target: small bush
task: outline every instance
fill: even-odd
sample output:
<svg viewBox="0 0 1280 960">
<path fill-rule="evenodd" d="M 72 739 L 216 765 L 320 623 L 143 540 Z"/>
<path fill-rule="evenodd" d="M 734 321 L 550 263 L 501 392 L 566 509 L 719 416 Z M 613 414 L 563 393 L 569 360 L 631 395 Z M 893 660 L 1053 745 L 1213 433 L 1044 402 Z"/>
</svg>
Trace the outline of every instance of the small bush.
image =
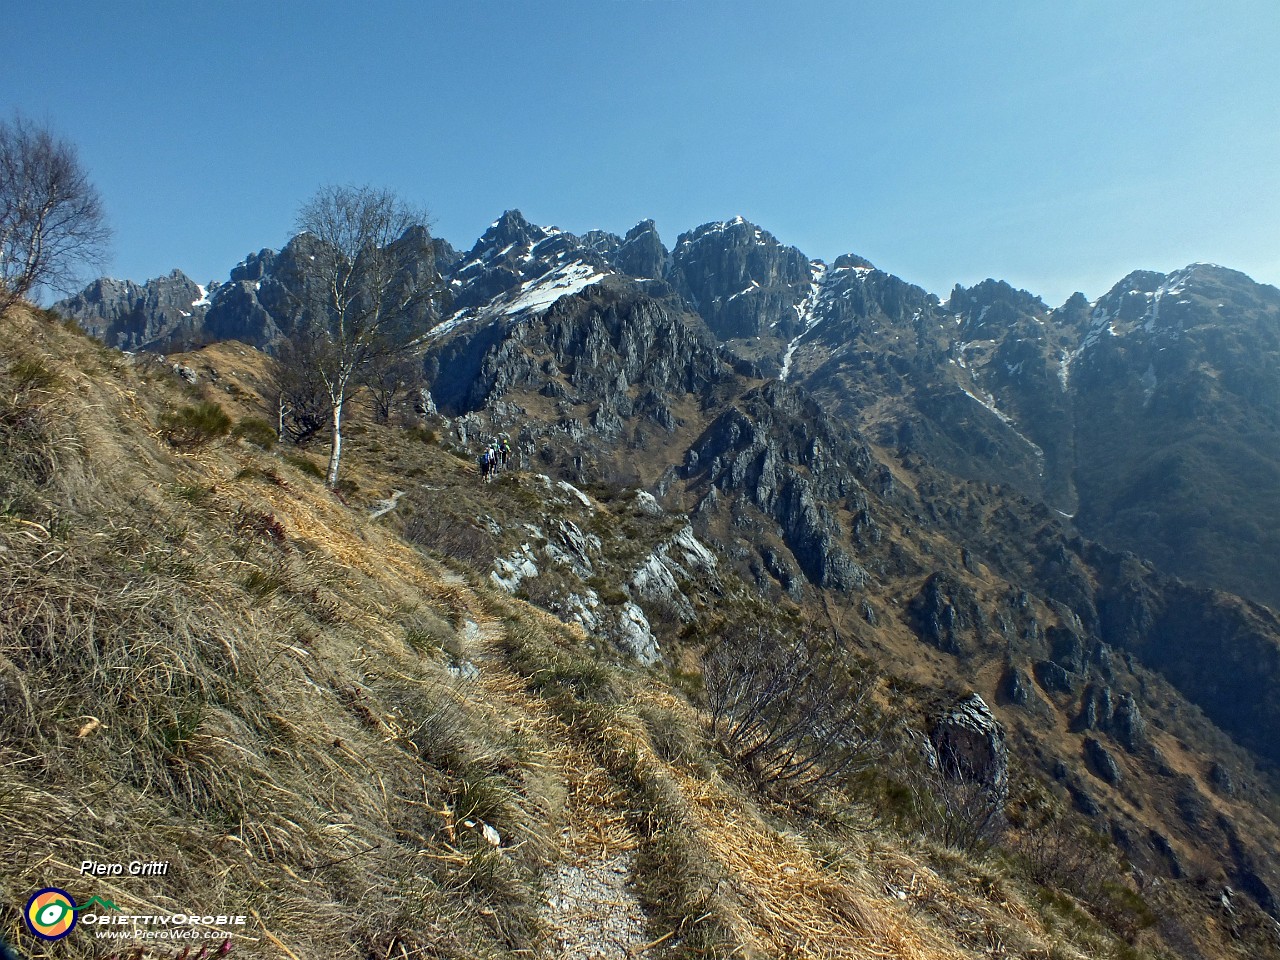
<svg viewBox="0 0 1280 960">
<path fill-rule="evenodd" d="M 13 379 L 17 392 L 24 393 L 33 390 L 47 390 L 57 385 L 59 381 L 56 374 L 38 360 L 30 358 L 20 358 L 14 362 L 10 368 L 10 375 Z"/>
<path fill-rule="evenodd" d="M 1096 916 L 1114 930 L 1129 938 L 1156 923 L 1157 917 L 1141 895 L 1117 880 L 1124 874 L 1118 852 L 1106 836 L 1093 830 L 1056 805 L 1037 811 L 1022 824 L 1022 831 L 1010 847 L 1018 857 L 1027 876 L 1046 889 L 1066 892 L 1084 902 Z"/>
<path fill-rule="evenodd" d="M 603 703 L 616 703 L 620 697 L 616 676 L 607 666 L 587 655 L 564 651 L 557 651 L 558 655 L 530 677 L 530 689 L 542 696 L 564 694 L 575 700 L 591 700 Z"/>
<path fill-rule="evenodd" d="M 454 630 L 445 619 L 429 611 L 417 611 L 413 622 L 405 629 L 405 643 L 420 656 L 428 656 L 442 651 L 455 659 L 462 654 Z"/>
<path fill-rule="evenodd" d="M 316 479 L 325 480 L 325 471 L 308 457 L 297 454 L 291 454 L 284 457 L 285 462 L 291 465 L 303 473 Z"/>
<path fill-rule="evenodd" d="M 588 579 L 587 586 L 595 590 L 602 603 L 611 606 L 619 606 L 625 604 L 630 598 L 626 592 L 614 582 L 598 574 Z"/>
<path fill-rule="evenodd" d="M 871 705 L 877 677 L 852 661 L 836 646 L 807 633 L 791 640 L 756 629 L 730 634 L 703 659 L 703 672 L 713 737 L 725 752 L 766 785 L 808 792 L 849 779 L 878 761 L 886 753 L 886 722 Z"/>
<path fill-rule="evenodd" d="M 473 773 L 469 775 L 463 775 L 452 797 L 453 812 L 458 821 L 478 820 L 505 831 L 516 818 L 518 803 L 510 787 L 503 778 L 489 773 Z"/>
<path fill-rule="evenodd" d="M 241 469 L 233 476 L 236 481 L 247 481 L 251 480 L 264 482 L 274 486 L 287 488 L 287 484 L 281 476 L 272 469 L 265 469 L 251 464 Z"/>
<path fill-rule="evenodd" d="M 236 424 L 232 432 L 233 437 L 244 440 L 266 450 L 273 449 L 277 441 L 276 430 L 266 420 L 256 417 L 247 417 Z"/>
<path fill-rule="evenodd" d="M 1041 885 L 1071 891 L 1078 894 L 1101 889 L 1103 884 L 1120 871 L 1110 845 L 1104 837 L 1078 824 L 1074 824 L 1063 810 L 1051 809 L 1035 820 L 1026 824 L 1012 848 L 1021 856 L 1027 875 Z"/>
<path fill-rule="evenodd" d="M 700 731 L 690 726 L 683 716 L 673 709 L 653 704 L 644 704 L 637 710 L 643 721 L 651 743 L 658 756 L 667 761 L 689 767 L 703 767 L 706 760 L 706 753 Z"/>
<path fill-rule="evenodd" d="M 174 485 L 174 495 L 179 499 L 193 505 L 198 505 L 204 503 L 210 498 L 214 491 L 212 487 L 199 484 L 189 484 L 179 483 Z"/>
<path fill-rule="evenodd" d="M 416 546 L 487 571 L 500 549 L 500 542 L 492 533 L 468 520 L 429 505 L 413 512 L 405 521 L 405 537 Z"/>
<path fill-rule="evenodd" d="M 256 598 L 265 600 L 281 590 L 286 585 L 283 577 L 280 573 L 272 571 L 254 570 L 248 574 L 243 584 L 245 591 Z"/>
<path fill-rule="evenodd" d="M 908 767 L 907 788 L 910 795 L 911 819 L 915 828 L 953 850 L 972 855 L 983 853 L 1000 839 L 1006 826 L 1003 801 L 998 791 L 989 784 L 967 778 L 961 774 L 955 761 L 935 753 L 929 760 L 915 767 Z"/>
<path fill-rule="evenodd" d="M 206 401 L 193 406 L 183 407 L 174 412 L 163 414 L 160 425 L 165 438 L 173 447 L 190 448 L 200 447 L 228 434 L 232 427 L 232 420 L 218 404 Z"/>
<path fill-rule="evenodd" d="M 442 771 L 455 771 L 467 768 L 472 762 L 476 735 L 464 708 L 452 700 L 442 698 L 430 705 L 420 717 L 408 738 L 424 762 Z"/>
</svg>

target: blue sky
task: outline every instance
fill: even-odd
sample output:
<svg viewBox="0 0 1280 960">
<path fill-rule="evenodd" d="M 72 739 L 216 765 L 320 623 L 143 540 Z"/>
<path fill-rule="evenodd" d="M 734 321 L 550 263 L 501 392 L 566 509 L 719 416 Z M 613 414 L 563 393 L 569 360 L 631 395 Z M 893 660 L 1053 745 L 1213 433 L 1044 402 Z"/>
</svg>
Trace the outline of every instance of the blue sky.
<svg viewBox="0 0 1280 960">
<path fill-rule="evenodd" d="M 1280 5 L 1271 0 L 877 2 L 780 0 L 544 0 L 540 2 L 62 2 L 10 4 L 5 57 L 0 62 L 0 106 L 48 123 L 73 142 L 103 196 L 116 236 L 111 274 L 140 281 L 178 267 L 200 282 L 222 278 L 248 252 L 285 243 L 298 206 L 323 182 L 387 185 L 432 212 L 435 233 L 464 249 L 506 208 L 577 233 L 596 227 L 620 232 L 651 216 L 669 247 L 684 229 L 742 214 L 815 258 L 854 252 L 938 294 L 994 275 L 1058 304 L 1077 288 L 1095 298 L 1132 268 L 1171 270 L 1197 260 L 1218 262 L 1280 284 Z"/>
</svg>

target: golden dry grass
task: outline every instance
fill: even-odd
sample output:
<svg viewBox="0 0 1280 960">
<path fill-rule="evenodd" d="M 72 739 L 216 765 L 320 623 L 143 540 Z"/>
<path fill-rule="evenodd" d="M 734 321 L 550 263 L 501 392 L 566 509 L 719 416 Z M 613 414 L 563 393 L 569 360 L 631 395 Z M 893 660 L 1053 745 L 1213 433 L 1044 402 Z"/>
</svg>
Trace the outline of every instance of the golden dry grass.
<svg viewBox="0 0 1280 960">
<path fill-rule="evenodd" d="M 192 398 L 164 369 L 135 364 L 35 318 L 23 318 L 0 336 L 0 427 L 22 442 L 0 448 L 0 878 L 0 930 L 34 957 L 98 956 L 89 938 L 44 947 L 23 934 L 16 908 L 35 889 L 49 884 L 112 896 L 132 908 L 226 907 L 254 919 L 235 935 L 236 956 L 316 958 L 529 957 L 546 947 L 535 909 L 545 872 L 554 864 L 633 854 L 653 936 L 647 956 L 938 958 L 1048 956 L 1049 934 L 1024 893 L 986 867 L 944 873 L 927 854 L 873 831 L 835 835 L 781 814 L 698 752 L 703 721 L 684 698 L 588 649 L 588 638 L 544 612 L 469 584 L 277 457 L 233 439 L 187 453 L 170 449 L 157 426 L 161 413 Z M 170 859 L 168 877 L 82 880 L 79 861 L 136 857 Z M 261 359 L 229 347 L 211 360 L 239 372 L 226 407 L 250 415 Z M 389 490 L 397 479 L 371 461 L 348 465 L 360 488 Z M 20 358 L 46 365 L 52 381 L 15 392 L 13 367 Z M 446 670 L 452 658 L 474 661 L 480 676 L 460 682 Z M 678 736 L 660 749 L 645 718 L 671 723 Z M 504 843 L 494 851 L 468 819 L 497 827 Z"/>
<path fill-rule="evenodd" d="M 405 544 L 254 449 L 230 442 L 185 455 L 167 449 L 155 425 L 176 386 L 154 384 L 107 352 L 54 328 L 34 324 L 4 344 L 4 360 L 31 356 L 55 370 L 57 384 L 14 400 L 7 413 L 31 417 L 48 464 L 7 461 L 7 508 L 1 527 L 0 697 L 6 704 L 0 759 L 0 853 L 5 904 L 24 902 L 23 893 L 51 883 L 87 890 L 73 869 L 82 860 L 152 856 L 172 861 L 169 877 L 94 882 L 94 889 L 132 905 L 172 909 L 215 903 L 262 918 L 239 946 L 250 955 L 363 956 L 368 949 L 463 956 L 503 952 L 533 935 L 517 909 L 490 922 L 476 906 L 530 881 L 538 862 L 518 850 L 495 864 L 467 838 L 448 839 L 445 811 L 458 796 L 510 797 L 503 827 L 538 832 L 531 819 L 554 816 L 554 790 L 526 796 L 535 762 L 522 771 L 512 758 L 526 749 L 449 679 L 439 658 L 424 658 L 405 641 L 418 610 L 455 625 L 476 601 Z M 65 957 L 92 953 L 92 941 L 74 938 L 58 946 Z M 23 941 L 16 914 L 4 910 L 3 928 Z M 447 701 L 455 708 L 445 724 L 437 719 Z"/>
</svg>

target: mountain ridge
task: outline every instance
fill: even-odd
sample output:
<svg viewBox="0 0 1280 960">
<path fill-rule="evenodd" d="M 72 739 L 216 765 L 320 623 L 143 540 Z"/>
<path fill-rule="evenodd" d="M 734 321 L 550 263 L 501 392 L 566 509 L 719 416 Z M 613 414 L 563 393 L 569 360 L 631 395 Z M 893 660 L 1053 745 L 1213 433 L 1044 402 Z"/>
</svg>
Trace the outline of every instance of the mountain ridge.
<svg viewBox="0 0 1280 960">
<path fill-rule="evenodd" d="M 670 310 L 698 317 L 712 338 L 743 364 L 806 387 L 827 409 L 850 418 L 877 441 L 976 481 L 1009 483 L 1074 518 L 1089 535 L 1157 559 L 1176 573 L 1280 605 L 1280 560 L 1259 566 L 1235 562 L 1227 538 L 1245 535 L 1259 553 L 1280 556 L 1280 520 L 1270 515 L 1256 494 L 1276 479 L 1280 445 L 1274 365 L 1280 362 L 1280 292 L 1219 265 L 1197 263 L 1173 272 L 1132 271 L 1092 303 L 1077 293 L 1052 310 L 1039 297 L 995 279 L 953 288 L 945 301 L 849 253 L 828 264 L 807 257 L 741 216 L 687 230 L 668 251 L 650 219 L 621 237 L 598 230 L 579 237 L 553 227 L 540 227 L 509 209 L 463 254 L 436 240 L 434 266 L 447 281 L 451 304 L 424 321 L 429 339 L 484 325 L 496 314 L 533 315 L 566 295 L 629 278 Z M 297 239 L 281 250 L 249 255 L 223 283 L 195 292 L 180 272 L 143 287 L 101 281 L 59 306 L 106 342 L 129 349 L 192 345 L 208 339 L 238 339 L 266 348 L 289 329 L 288 274 Z M 1234 430 L 1173 452 L 1158 419 L 1219 417 L 1222 401 L 1247 405 Z M 1192 493 L 1178 494 L 1165 506 L 1141 489 L 1170 467 L 1189 487 L 1232 504 L 1222 534 L 1214 530 Z M 1245 482 L 1223 466 L 1223 443 L 1251 465 Z M 1229 348 L 1228 369 L 1205 377 L 1193 368 L 1217 369 L 1210 354 Z M 1141 399 L 1118 400 L 1139 388 Z"/>
<path fill-rule="evenodd" d="M 576 623 L 593 623 L 602 643 L 620 630 L 641 660 L 673 665 L 727 629 L 716 608 L 735 609 L 719 588 L 738 580 L 781 614 L 833 625 L 851 650 L 893 669 L 894 682 L 926 699 L 960 681 L 992 705 L 1025 769 L 1112 840 L 1141 876 L 1185 881 L 1203 894 L 1215 881 L 1245 889 L 1262 910 L 1275 909 L 1275 821 L 1267 812 L 1280 674 L 1271 668 L 1280 645 L 1280 626 L 1268 609 L 1181 582 L 1139 559 L 1086 539 L 1044 495 L 1040 477 L 1074 456 L 1070 382 L 1146 389 L 1116 342 L 1147 335 L 1146 292 L 1178 287 L 1164 275 L 1131 275 L 1113 303 L 1073 297 L 1059 309 L 998 281 L 953 290 L 947 311 L 937 297 L 851 256 L 817 270 L 744 221 L 725 221 L 696 238 L 717 251 L 717 276 L 699 274 L 693 244 L 668 261 L 653 228 L 641 223 L 628 246 L 614 235 L 582 238 L 530 224 L 512 212 L 449 264 L 453 301 L 422 321 L 423 372 L 439 410 L 438 438 L 466 462 L 487 437 L 507 434 L 521 472 L 504 488 L 532 506 L 566 482 L 639 512 L 642 491 L 665 516 L 688 518 L 690 535 L 716 554 L 718 589 L 679 561 L 680 574 L 641 542 L 625 548 L 615 581 L 582 526 L 576 535 L 539 518 L 425 500 L 406 478 L 415 515 L 439 515 L 443 526 L 471 531 L 455 548 L 490 565 L 495 582 Z M 611 257 L 671 265 L 664 278 L 628 276 Z M 1246 288 L 1214 304 L 1262 297 L 1257 326 L 1267 332 L 1267 296 Z M 269 288 L 265 257 L 263 276 L 237 280 L 245 294 Z M 1193 300 L 1197 283 L 1236 283 L 1231 277 L 1191 271 Z M 541 558 L 571 557 L 553 576 Z M 1079 350 L 1063 383 L 1063 356 Z"/>
</svg>

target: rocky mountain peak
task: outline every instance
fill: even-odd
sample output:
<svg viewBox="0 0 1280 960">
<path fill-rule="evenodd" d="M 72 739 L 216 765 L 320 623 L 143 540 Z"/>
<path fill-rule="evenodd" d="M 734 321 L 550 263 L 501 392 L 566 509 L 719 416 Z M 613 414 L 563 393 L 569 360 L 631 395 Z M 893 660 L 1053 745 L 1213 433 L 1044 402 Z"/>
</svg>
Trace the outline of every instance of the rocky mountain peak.
<svg viewBox="0 0 1280 960">
<path fill-rule="evenodd" d="M 965 331 L 971 334 L 980 330 L 994 331 L 1010 327 L 1023 317 L 1041 317 L 1049 311 L 1041 298 L 1025 290 L 1017 289 L 1002 280 L 988 279 L 968 288 L 958 284 L 952 289 L 947 308 L 963 320 Z"/>
<path fill-rule="evenodd" d="M 713 332 L 723 340 L 757 336 L 769 329 L 786 336 L 794 332 L 798 322 L 796 306 L 805 298 L 813 281 L 811 260 L 795 247 L 784 247 L 774 236 L 739 216 L 731 220 L 705 224 L 680 236 L 671 255 L 671 284 L 699 313 Z"/>
<path fill-rule="evenodd" d="M 260 281 L 271 268 L 276 256 L 275 251 L 264 248 L 256 254 L 249 254 L 230 271 L 230 282 L 251 281 Z"/>
<path fill-rule="evenodd" d="M 654 221 L 649 218 L 630 229 L 610 259 L 613 264 L 620 272 L 639 278 L 662 279 L 669 269 L 670 253 L 662 243 Z"/>
<path fill-rule="evenodd" d="M 498 219 L 491 224 L 472 250 L 472 255 L 483 248 L 500 248 L 515 244 L 531 245 L 544 238 L 547 234 L 546 230 L 533 224 L 525 218 L 519 210 L 506 210 Z"/>
<path fill-rule="evenodd" d="M 201 326 L 209 302 L 207 289 L 195 282 L 179 269 L 174 269 L 166 276 L 151 279 L 141 286 L 134 282 L 102 278 L 91 283 L 80 294 L 56 304 L 55 308 L 77 319 L 85 331 L 110 345 L 123 350 L 154 349 L 172 338 L 189 337 Z"/>
<path fill-rule="evenodd" d="M 614 247 L 612 235 L 596 232 L 584 239 L 554 227 L 543 227 L 532 224 L 517 211 L 506 211 L 486 232 L 469 252 L 454 263 L 448 273 L 455 320 L 495 312 L 510 315 L 532 308 L 543 309 L 559 297 L 575 291 L 614 271 L 604 256 Z"/>
<path fill-rule="evenodd" d="M 876 269 L 872 262 L 860 256 L 851 253 L 847 253 L 836 258 L 832 265 L 832 270 L 839 270 L 847 268 L 852 269 L 857 269 L 872 270 Z"/>
</svg>

